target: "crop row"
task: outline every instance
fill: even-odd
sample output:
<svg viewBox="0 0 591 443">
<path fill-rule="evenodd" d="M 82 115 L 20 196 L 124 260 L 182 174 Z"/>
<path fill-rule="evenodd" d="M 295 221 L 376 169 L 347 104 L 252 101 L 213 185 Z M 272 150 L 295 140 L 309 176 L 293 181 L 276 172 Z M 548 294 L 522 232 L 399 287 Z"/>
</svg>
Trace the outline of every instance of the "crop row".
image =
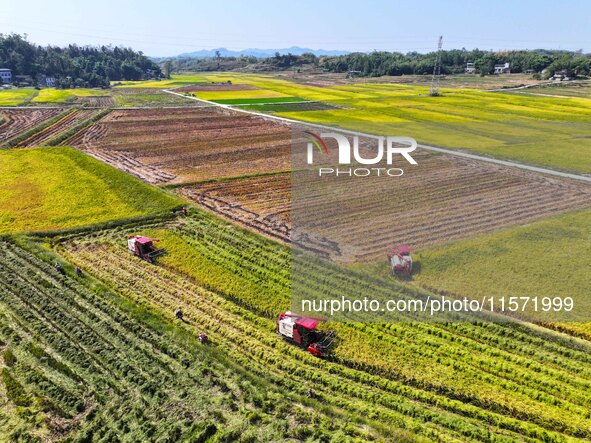
<svg viewBox="0 0 591 443">
<path fill-rule="evenodd" d="M 153 316 L 144 324 L 112 293 L 105 292 L 104 287 L 89 288 L 87 280 L 59 274 L 51 265 L 11 243 L 2 241 L 0 259 L 0 338 L 4 344 L 2 380 L 11 401 L 21 409 L 20 417 L 42 414 L 46 421 L 27 420 L 12 428 L 9 421 L 0 420 L 0 432 L 16 440 L 35 440 L 35 436 L 68 435 L 68 441 L 84 441 L 92 435 L 93 441 L 112 441 L 124 438 L 139 441 L 177 441 L 182 437 L 196 442 L 207 434 L 230 440 L 243 433 L 253 439 L 265 441 L 271 435 L 315 434 L 318 438 L 332 427 L 328 424 L 314 432 L 307 424 L 313 419 L 311 413 L 298 406 L 297 399 L 288 402 L 279 395 L 277 387 L 269 386 L 266 394 L 262 395 L 255 379 L 243 369 L 238 372 L 217 359 L 215 350 L 200 346 L 194 336 L 185 334 L 181 342 L 178 337 L 180 332 Z M 286 422 L 287 411 L 295 414 L 296 421 Z M 2 410 L 0 416 L 4 418 L 11 412 Z M 353 435 L 362 435 L 361 431 L 352 429 Z M 260 409 L 261 402 L 270 406 Z"/>
<path fill-rule="evenodd" d="M 51 119 L 62 113 L 64 109 L 48 108 L 46 109 L 5 109 L 0 111 L 6 120 L 2 125 L 0 133 L 0 143 L 5 143 L 20 135 L 18 134 L 28 133 L 46 120 Z"/>
<path fill-rule="evenodd" d="M 40 131 L 23 141 L 19 143 L 19 147 L 28 147 L 42 145 L 50 142 L 53 138 L 58 136 L 62 132 L 74 127 L 90 117 L 95 111 L 91 110 L 72 110 L 61 119 Z"/>
<path fill-rule="evenodd" d="M 342 339 L 334 354 L 336 366 L 324 367 L 322 362 L 310 362 L 313 366 L 357 380 L 361 377 L 372 377 L 373 383 L 396 383 L 433 406 L 444 400 L 462 400 L 451 409 L 454 413 L 468 414 L 462 408 L 472 408 L 470 414 L 498 417 L 499 426 L 514 430 L 519 428 L 516 423 L 531 423 L 546 429 L 580 437 L 587 436 L 589 396 L 585 393 L 589 387 L 589 361 L 586 352 L 550 333 L 538 338 L 518 324 L 458 323 L 406 324 L 398 323 L 394 330 L 380 324 L 365 326 L 353 323 L 332 325 Z M 171 233 L 164 230 L 147 231 L 161 238 L 170 253 L 161 263 L 166 267 L 184 274 L 228 300 L 220 314 L 200 313 L 215 320 L 214 324 L 207 324 L 224 335 L 232 323 L 243 330 L 238 347 L 243 353 L 252 345 L 245 342 L 244 335 L 263 340 L 257 327 L 246 334 L 245 318 L 253 318 L 248 312 L 240 311 L 240 319 L 224 318 L 225 313 L 244 309 L 270 319 L 289 305 L 289 269 L 292 257 L 285 249 L 205 216 L 189 220 Z M 111 234 L 80 244 L 71 243 L 67 250 L 72 259 L 95 270 L 101 277 L 136 299 L 160 304 L 161 309 L 172 310 L 187 292 L 186 309 L 201 311 L 207 298 L 215 297 L 210 292 L 200 295 L 189 295 L 199 291 L 184 277 L 166 273 L 159 267 L 150 267 L 124 255 L 123 245 L 113 246 Z M 306 260 L 300 265 L 306 268 L 296 286 L 306 289 L 312 297 L 327 293 L 338 294 L 347 289 L 370 292 L 378 297 L 391 297 L 394 292 L 402 297 L 414 296 L 394 283 L 389 286 L 342 272 L 337 267 L 313 260 Z M 272 323 L 262 323 L 254 318 L 255 323 L 272 335 Z M 134 275 L 146 275 L 144 284 L 133 279 Z M 269 348 L 278 349 L 278 344 L 271 340 Z M 170 285 L 175 278 L 179 281 L 177 289 Z M 300 361 L 307 358 L 297 350 Z M 281 349 L 281 355 L 295 352 Z"/>
<path fill-rule="evenodd" d="M 536 435 L 534 429 L 486 412 L 418 390 L 332 363 L 323 364 L 311 356 L 282 342 L 274 335 L 272 322 L 258 318 L 213 294 L 203 290 L 184 279 L 161 269 L 148 267 L 128 257 L 121 257 L 102 247 L 79 249 L 74 257 L 77 262 L 90 268 L 102 279 L 127 296 L 137 301 L 156 305 L 159 309 L 169 312 L 181 307 L 190 324 L 198 330 L 205 330 L 214 342 L 235 360 L 241 361 L 249 369 L 259 368 L 261 375 L 270 376 L 275 373 L 281 383 L 291 380 L 290 388 L 302 392 L 311 391 L 313 396 L 328 404 L 335 402 L 339 407 L 349 404 L 349 408 L 364 400 L 363 408 L 370 410 L 372 415 L 384 419 L 395 420 L 396 426 L 413 427 L 418 431 L 420 422 L 437 425 L 442 436 L 447 432 L 483 438 L 487 433 L 479 429 L 478 420 L 455 417 L 441 410 L 431 411 L 431 407 L 415 405 L 400 394 L 425 402 L 429 405 L 442 406 L 456 412 L 483 417 L 492 425 Z M 432 436 L 427 425 L 424 431 L 427 436 Z M 359 409 L 352 409 L 352 413 L 360 413 Z"/>
</svg>

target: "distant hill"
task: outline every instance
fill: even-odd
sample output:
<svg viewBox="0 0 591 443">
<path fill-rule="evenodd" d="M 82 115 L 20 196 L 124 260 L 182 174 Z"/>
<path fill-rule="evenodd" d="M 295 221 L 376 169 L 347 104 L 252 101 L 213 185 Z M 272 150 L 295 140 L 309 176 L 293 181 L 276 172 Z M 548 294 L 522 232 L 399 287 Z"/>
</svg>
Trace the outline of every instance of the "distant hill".
<svg viewBox="0 0 591 443">
<path fill-rule="evenodd" d="M 331 56 L 345 55 L 350 53 L 349 51 L 333 50 L 327 50 L 321 49 L 315 50 L 308 48 L 303 48 L 295 46 L 289 48 L 275 49 L 264 49 L 250 48 L 242 50 L 229 50 L 225 48 L 220 48 L 208 50 L 203 50 L 180 54 L 176 57 L 181 58 L 212 58 L 216 56 L 216 51 L 219 51 L 221 56 L 224 57 L 254 56 L 258 58 L 266 58 L 273 57 L 277 52 L 283 55 L 290 53 L 294 55 L 301 55 L 305 53 L 312 53 L 318 56 L 324 55 Z"/>
</svg>

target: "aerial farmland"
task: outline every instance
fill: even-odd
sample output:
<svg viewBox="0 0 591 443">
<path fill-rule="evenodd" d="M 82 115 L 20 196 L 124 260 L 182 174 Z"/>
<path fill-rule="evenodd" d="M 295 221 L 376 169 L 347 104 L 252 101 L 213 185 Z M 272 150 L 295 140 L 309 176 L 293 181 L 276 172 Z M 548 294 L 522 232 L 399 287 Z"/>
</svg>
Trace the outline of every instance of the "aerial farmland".
<svg viewBox="0 0 591 443">
<path fill-rule="evenodd" d="M 424 59 L 417 53 L 400 54 L 417 73 L 381 72 L 372 64 L 384 51 L 328 56 L 277 54 L 266 57 L 223 55 L 151 59 L 126 47 L 37 48 L 41 62 L 77 73 L 61 77 L 16 75 L 14 84 L 0 90 L 0 442 L 556 442 L 591 442 L 591 136 L 591 80 L 579 71 L 556 68 L 551 79 L 542 79 L 542 69 L 501 72 L 466 73 L 446 67 L 455 50 Z M 554 67 L 568 55 L 573 65 L 589 55 L 548 51 L 536 57 Z M 0 43 L 27 45 L 26 37 L 0 35 Z M 87 73 L 91 58 L 108 57 Z M 68 65 L 70 53 L 88 59 Z M 315 65 L 280 65 L 304 59 Z M 364 300 L 370 309 L 347 309 Z M 0 44 L 0 62 L 10 59 Z M 370 60 L 359 68 L 356 56 Z"/>
</svg>

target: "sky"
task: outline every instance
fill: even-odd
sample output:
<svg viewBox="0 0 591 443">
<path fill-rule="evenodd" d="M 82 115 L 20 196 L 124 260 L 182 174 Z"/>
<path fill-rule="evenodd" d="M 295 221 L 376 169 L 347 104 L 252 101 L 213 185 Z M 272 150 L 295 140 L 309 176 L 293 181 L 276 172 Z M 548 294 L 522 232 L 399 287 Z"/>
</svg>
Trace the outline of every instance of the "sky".
<svg viewBox="0 0 591 443">
<path fill-rule="evenodd" d="M 354 51 L 370 51 L 374 50 L 427 52 L 435 50 L 439 34 L 444 38 L 444 49 L 460 48 L 492 50 L 546 48 L 591 51 L 591 0 L 422 0 L 418 1 L 300 0 L 296 1 L 236 0 L 132 0 L 69 1 L 63 0 L 0 0 L 0 33 L 27 33 L 29 41 L 42 45 L 91 44 L 108 44 L 128 46 L 152 56 L 170 56 L 202 49 L 225 48 L 237 50 L 248 48 L 272 49 L 299 46 L 314 49 L 334 49 Z"/>
</svg>

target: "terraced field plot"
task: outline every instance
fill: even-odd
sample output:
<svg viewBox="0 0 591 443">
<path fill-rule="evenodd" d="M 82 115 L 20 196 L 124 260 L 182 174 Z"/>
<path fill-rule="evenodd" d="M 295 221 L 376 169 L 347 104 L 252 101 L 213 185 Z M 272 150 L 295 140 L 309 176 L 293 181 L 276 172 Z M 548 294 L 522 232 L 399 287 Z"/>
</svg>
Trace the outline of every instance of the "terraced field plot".
<svg viewBox="0 0 591 443">
<path fill-rule="evenodd" d="M 178 188 L 177 192 L 215 212 L 284 241 L 293 241 L 326 257 L 340 261 L 367 261 L 382 259 L 389 244 L 407 243 L 416 248 L 423 248 L 519 224 L 528 223 L 570 210 L 591 206 L 591 186 L 548 177 L 515 169 L 441 155 L 424 154 L 416 156 L 419 166 L 406 168 L 403 177 L 327 178 L 323 181 L 296 176 L 297 183 L 292 183 L 290 174 L 271 175 L 191 185 Z M 292 235 L 290 211 L 294 211 L 298 225 L 297 238 Z"/>
<path fill-rule="evenodd" d="M 319 360 L 279 339 L 275 334 L 274 317 L 289 305 L 291 255 L 288 249 L 202 213 L 175 224 L 104 232 L 72 239 L 61 246 L 60 253 L 130 299 L 165 312 L 181 307 L 188 321 L 198 330 L 207 330 L 213 343 L 231 359 L 273 383 L 277 381 L 294 395 L 313 391 L 313 397 L 326 406 L 369 419 L 366 429 L 391 441 L 426 439 L 430 441 L 438 439 L 516 441 L 587 439 L 591 423 L 587 408 L 591 378 L 589 344 L 575 342 L 548 331 L 517 323 L 496 324 L 479 322 L 416 323 L 333 323 L 326 326 L 337 332 L 340 338 L 332 360 Z M 392 281 L 386 285 L 368 282 L 357 275 L 323 262 L 308 262 L 310 267 L 302 283 L 311 294 L 323 294 L 330 286 L 334 294 L 350 289 L 367 291 L 379 297 L 417 297 L 416 290 L 409 290 Z M 126 234 L 139 231 L 160 239 L 168 253 L 156 267 L 128 255 L 125 242 Z M 384 436 L 383 431 L 395 432 L 412 429 L 412 437 Z"/>
<path fill-rule="evenodd" d="M 270 122 L 262 118 L 242 115 L 227 111 L 212 109 L 175 109 L 164 110 L 115 110 L 96 124 L 76 135 L 69 143 L 102 160 L 138 177 L 150 183 L 177 183 L 264 172 L 289 170 L 291 135 L 289 128 L 281 123 Z"/>
<path fill-rule="evenodd" d="M 112 95 L 111 100 L 115 102 L 117 106 L 128 107 L 189 107 L 202 106 L 202 103 L 193 100 L 189 100 L 179 96 L 163 92 L 162 90 L 153 88 L 124 88 L 118 87 L 111 90 Z"/>
<path fill-rule="evenodd" d="M 65 110 L 57 108 L 49 108 L 47 109 L 0 109 L 0 117 L 3 121 L 0 121 L 0 145 L 10 139 L 31 129 L 43 122 L 62 113 Z"/>
<path fill-rule="evenodd" d="M 73 110 L 67 114 L 62 118 L 53 124 L 42 130 L 34 134 L 22 142 L 18 144 L 18 147 L 32 147 L 46 144 L 63 132 L 70 130 L 98 114 L 99 111 L 95 110 L 83 110 Z"/>
</svg>

